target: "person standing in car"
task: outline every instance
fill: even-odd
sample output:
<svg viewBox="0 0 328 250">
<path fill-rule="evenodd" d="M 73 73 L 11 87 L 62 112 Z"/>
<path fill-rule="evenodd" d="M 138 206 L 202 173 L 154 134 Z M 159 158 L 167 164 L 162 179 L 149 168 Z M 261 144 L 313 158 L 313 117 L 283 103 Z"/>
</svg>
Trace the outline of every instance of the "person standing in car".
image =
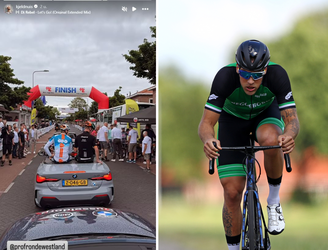
<svg viewBox="0 0 328 250">
<path fill-rule="evenodd" d="M 84 128 L 84 132 L 77 136 L 75 140 L 74 149 L 74 151 L 78 153 L 76 159 L 78 162 L 87 163 L 92 163 L 94 160 L 94 155 L 96 155 L 96 162 L 98 163 L 102 163 L 100 159 L 99 158 L 99 152 L 98 148 L 96 144 L 96 137 L 90 134 L 92 126 L 91 122 L 87 121 L 85 124 Z"/>
</svg>

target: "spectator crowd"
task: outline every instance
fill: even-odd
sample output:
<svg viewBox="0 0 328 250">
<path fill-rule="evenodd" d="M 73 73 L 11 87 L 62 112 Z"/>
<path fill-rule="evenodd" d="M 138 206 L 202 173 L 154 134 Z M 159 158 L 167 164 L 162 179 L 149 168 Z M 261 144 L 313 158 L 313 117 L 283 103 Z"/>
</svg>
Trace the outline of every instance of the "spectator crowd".
<svg viewBox="0 0 328 250">
<path fill-rule="evenodd" d="M 15 123 L 12 125 L 8 125 L 6 120 L 0 117 L 0 152 L 1 162 L 0 166 L 3 167 L 6 161 L 6 158 L 8 158 L 8 164 L 12 166 L 12 159 L 15 158 L 21 159 L 26 157 L 27 154 L 31 153 L 32 149 L 34 154 L 36 150 L 36 143 L 38 139 L 38 133 L 35 125 L 33 125 L 29 128 L 23 123 L 19 125 Z"/>
</svg>

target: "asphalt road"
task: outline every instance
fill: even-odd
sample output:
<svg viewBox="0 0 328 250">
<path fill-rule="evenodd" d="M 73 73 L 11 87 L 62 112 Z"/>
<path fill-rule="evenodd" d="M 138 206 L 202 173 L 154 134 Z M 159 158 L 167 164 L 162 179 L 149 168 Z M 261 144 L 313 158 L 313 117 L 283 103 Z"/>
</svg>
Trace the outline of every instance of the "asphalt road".
<svg viewBox="0 0 328 250">
<path fill-rule="evenodd" d="M 115 190 L 115 196 L 113 202 L 107 207 L 133 212 L 148 220 L 154 225 L 156 225 L 156 177 L 154 174 L 143 171 L 138 165 L 121 162 L 115 161 L 117 162 L 106 162 L 111 170 L 113 178 Z M 36 155 L 33 159 L 8 187 L 8 191 L 0 196 L 0 236 L 4 231 L 5 229 L 17 220 L 31 213 L 37 212 L 42 210 L 34 205 L 34 189 L 35 175 L 39 165 L 45 157 Z M 77 129 L 71 126 L 71 130 L 78 134 L 81 132 Z"/>
</svg>

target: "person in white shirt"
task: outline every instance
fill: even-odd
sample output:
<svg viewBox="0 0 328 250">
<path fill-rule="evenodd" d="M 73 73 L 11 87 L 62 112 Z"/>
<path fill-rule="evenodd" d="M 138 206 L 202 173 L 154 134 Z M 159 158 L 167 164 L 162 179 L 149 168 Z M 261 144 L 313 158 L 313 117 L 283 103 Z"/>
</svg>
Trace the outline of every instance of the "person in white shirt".
<svg viewBox="0 0 328 250">
<path fill-rule="evenodd" d="M 31 147 L 33 144 L 34 153 L 33 151 L 34 155 L 36 151 L 36 143 L 38 139 L 38 132 L 36 128 L 35 130 L 35 125 L 32 125 L 32 127 L 29 131 L 29 141 L 30 139 L 29 147 L 31 151 Z"/>
<path fill-rule="evenodd" d="M 103 150 L 104 156 L 105 161 L 106 161 L 110 160 L 107 158 L 108 144 L 109 140 L 108 139 L 108 123 L 106 122 L 104 122 L 103 126 L 100 128 L 97 134 L 97 137 L 99 140 L 100 145 Z"/>
<path fill-rule="evenodd" d="M 13 146 L 13 150 L 12 155 L 13 158 L 17 158 L 18 157 L 18 153 L 19 139 L 18 134 L 19 130 L 18 127 L 15 127 L 14 130 Z"/>
<path fill-rule="evenodd" d="M 122 135 L 121 131 L 117 126 L 116 124 L 113 124 L 113 128 L 111 133 L 113 142 L 114 150 L 114 152 L 113 157 L 111 161 L 115 162 L 116 160 L 116 155 L 118 151 L 119 162 L 120 161 L 124 161 L 122 154 Z"/>
<path fill-rule="evenodd" d="M 137 131 L 132 128 L 134 127 L 130 125 L 129 130 L 130 128 L 128 139 L 128 143 L 129 161 L 128 159 L 127 163 L 136 163 L 137 153 L 137 140 L 139 136 Z M 131 159 L 134 158 L 134 160 Z"/>
<path fill-rule="evenodd" d="M 1 131 L 3 126 L 4 126 L 4 124 L 2 120 L 2 117 L 0 117 L 0 131 Z M 0 133 L 1 133 L 2 132 L 0 132 Z"/>
<path fill-rule="evenodd" d="M 145 131 L 143 133 L 144 138 L 142 142 L 142 153 L 146 161 L 146 163 L 147 171 L 150 172 L 150 162 L 151 146 L 152 141 L 150 137 L 149 138 L 148 133 L 149 132 Z"/>
</svg>

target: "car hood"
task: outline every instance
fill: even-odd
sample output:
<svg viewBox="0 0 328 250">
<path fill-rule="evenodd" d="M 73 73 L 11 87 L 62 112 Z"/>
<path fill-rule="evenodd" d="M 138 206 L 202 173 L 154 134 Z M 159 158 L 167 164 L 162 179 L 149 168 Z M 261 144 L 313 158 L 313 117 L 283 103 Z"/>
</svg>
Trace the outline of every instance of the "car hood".
<svg viewBox="0 0 328 250">
<path fill-rule="evenodd" d="M 156 238 L 156 232 L 155 228 L 152 224 L 133 212 L 125 212 L 120 210 L 100 207 L 89 207 L 76 207 L 53 209 L 28 215 L 14 223 L 2 236 L 0 242 L 0 249 L 5 249 L 7 240 L 29 240 L 46 239 L 66 235 L 89 235 L 106 234 L 115 236 L 124 235 L 130 235 L 132 236 Z"/>
</svg>

